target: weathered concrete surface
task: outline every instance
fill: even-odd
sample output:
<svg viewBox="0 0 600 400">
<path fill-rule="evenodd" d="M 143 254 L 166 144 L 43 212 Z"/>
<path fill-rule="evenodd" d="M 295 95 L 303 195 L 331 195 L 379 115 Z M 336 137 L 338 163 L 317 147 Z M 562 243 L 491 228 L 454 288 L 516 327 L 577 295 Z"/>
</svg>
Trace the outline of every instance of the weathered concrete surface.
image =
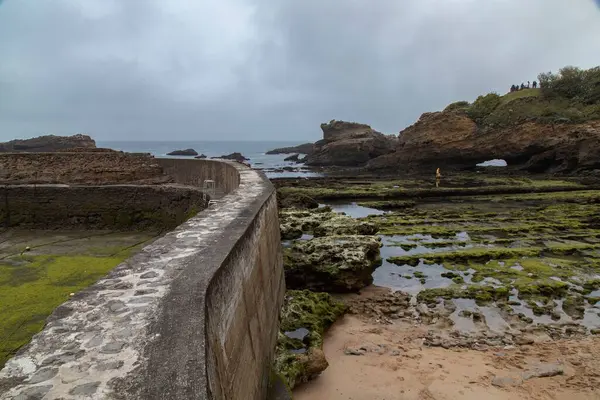
<svg viewBox="0 0 600 400">
<path fill-rule="evenodd" d="M 52 185 L 9 185 L 0 187 L 0 226 L 7 227 L 17 226 L 31 228 L 54 228 L 135 229 L 172 229 L 196 213 L 206 208 L 209 199 L 203 195 L 201 189 L 196 187 L 168 185 L 153 186 L 149 185 L 112 185 L 90 186 Z"/>
<path fill-rule="evenodd" d="M 109 275 L 55 310 L 44 329 L 0 371 L 0 399 L 72 399 L 81 398 L 106 399 L 263 399 L 266 395 L 268 372 L 278 327 L 278 313 L 283 297 L 284 285 L 275 194 L 274 188 L 261 174 L 238 165 L 228 164 L 218 168 L 229 181 L 220 183 L 225 189 L 239 186 L 217 203 L 151 244 L 112 271 Z"/>
</svg>

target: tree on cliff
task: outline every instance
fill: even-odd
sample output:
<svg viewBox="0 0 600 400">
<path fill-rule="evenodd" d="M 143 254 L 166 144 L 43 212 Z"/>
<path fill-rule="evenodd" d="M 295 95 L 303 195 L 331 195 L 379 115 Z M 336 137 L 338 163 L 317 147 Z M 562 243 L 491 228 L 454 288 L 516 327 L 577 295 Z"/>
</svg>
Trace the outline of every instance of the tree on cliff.
<svg viewBox="0 0 600 400">
<path fill-rule="evenodd" d="M 569 99 L 588 104 L 600 103 L 600 67 L 592 68 L 588 70 L 584 70 L 577 67 L 568 66 L 559 70 L 557 74 L 551 72 L 541 73 L 538 77 L 542 94 L 546 99 L 559 98 Z"/>
</svg>

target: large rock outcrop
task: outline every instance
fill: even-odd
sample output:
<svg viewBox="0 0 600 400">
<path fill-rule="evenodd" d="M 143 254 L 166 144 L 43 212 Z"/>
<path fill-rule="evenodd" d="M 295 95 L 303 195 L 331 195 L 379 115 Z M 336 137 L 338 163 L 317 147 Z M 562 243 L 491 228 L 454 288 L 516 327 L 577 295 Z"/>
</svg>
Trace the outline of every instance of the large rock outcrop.
<svg viewBox="0 0 600 400">
<path fill-rule="evenodd" d="M 363 166 L 370 160 L 380 156 L 388 154 L 394 151 L 397 138 L 393 136 L 382 134 L 374 130 L 368 125 L 350 122 L 332 120 L 331 122 L 320 125 L 323 132 L 323 140 L 316 142 L 314 152 L 307 157 L 306 164 L 310 166 Z"/>
<path fill-rule="evenodd" d="M 286 287 L 293 289 L 308 289 L 314 291 L 337 292 L 355 292 L 371 284 L 373 280 L 372 273 L 381 264 L 380 251 L 381 242 L 379 236 L 346 235 L 348 236 L 329 236 L 316 238 L 306 241 L 296 241 L 284 251 L 284 264 Z"/>
<path fill-rule="evenodd" d="M 433 171 L 438 167 L 457 169 L 472 169 L 478 163 L 493 159 L 505 159 L 509 167 L 521 168 L 534 172 L 572 172 L 582 170 L 600 168 L 600 121 L 594 121 L 578 124 L 545 124 L 531 121 L 507 127 L 489 127 L 481 128 L 464 113 L 449 111 L 423 114 L 415 124 L 400 132 L 396 152 L 371 160 L 366 167 L 372 170 L 421 170 L 427 168 Z"/>
<path fill-rule="evenodd" d="M 37 137 L 29 139 L 18 139 L 3 143 L 0 143 L 0 152 L 55 152 L 77 148 L 96 148 L 96 142 L 88 135 L 77 134 L 72 136 L 61 136 L 49 135 Z"/>
</svg>

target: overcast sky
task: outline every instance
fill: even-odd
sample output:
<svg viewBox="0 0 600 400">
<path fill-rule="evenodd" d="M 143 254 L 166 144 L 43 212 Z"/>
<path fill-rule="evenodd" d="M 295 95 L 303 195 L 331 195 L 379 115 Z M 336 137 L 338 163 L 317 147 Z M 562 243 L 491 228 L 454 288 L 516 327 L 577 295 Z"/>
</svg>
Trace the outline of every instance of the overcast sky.
<svg viewBox="0 0 600 400">
<path fill-rule="evenodd" d="M 492 91 L 503 93 L 513 84 L 535 79 L 538 73 L 572 65 L 588 68 L 600 64 L 600 12 L 598 1 L 586 0 L 7 0 L 0 0 L 0 140 L 49 134 L 87 133 L 100 140 L 317 140 L 322 136 L 318 125 L 333 118 L 367 123 L 386 133 L 395 133 L 414 122 L 421 113 L 440 109 L 456 100 L 473 100 L 477 95 Z"/>
</svg>

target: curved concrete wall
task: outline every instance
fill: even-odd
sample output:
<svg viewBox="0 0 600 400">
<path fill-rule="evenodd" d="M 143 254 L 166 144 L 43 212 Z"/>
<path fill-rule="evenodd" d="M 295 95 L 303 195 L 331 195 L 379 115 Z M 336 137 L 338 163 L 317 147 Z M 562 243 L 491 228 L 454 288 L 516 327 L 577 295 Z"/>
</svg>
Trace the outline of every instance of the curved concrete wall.
<svg viewBox="0 0 600 400">
<path fill-rule="evenodd" d="M 169 172 L 181 183 L 196 179 L 212 179 L 229 193 L 215 205 L 203 211 L 114 269 L 109 275 L 56 309 L 41 332 L 10 361 L 0 373 L 0 399 L 72 399 L 85 397 L 105 399 L 264 399 L 271 360 L 277 336 L 279 311 L 284 291 L 284 284 L 275 191 L 271 184 L 263 175 L 239 165 L 207 160 L 170 160 Z"/>
<path fill-rule="evenodd" d="M 158 158 L 154 160 L 163 168 L 164 173 L 174 178 L 177 183 L 188 185 L 201 186 L 203 181 L 209 179 L 214 180 L 218 189 L 225 193 L 229 193 L 240 185 L 240 176 L 235 164 L 223 161 L 208 160 L 202 159 L 185 159 L 163 158 Z"/>
</svg>

